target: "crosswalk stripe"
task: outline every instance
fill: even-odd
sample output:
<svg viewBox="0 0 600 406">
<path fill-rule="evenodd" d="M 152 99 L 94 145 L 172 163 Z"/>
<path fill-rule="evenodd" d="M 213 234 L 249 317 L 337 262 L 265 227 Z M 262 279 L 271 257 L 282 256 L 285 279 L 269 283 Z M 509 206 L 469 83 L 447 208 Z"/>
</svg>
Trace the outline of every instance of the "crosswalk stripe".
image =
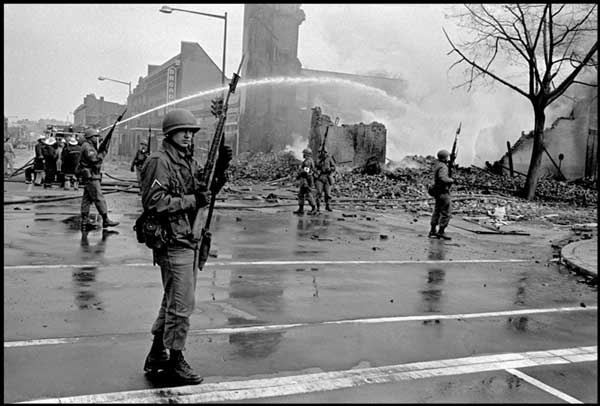
<svg viewBox="0 0 600 406">
<path fill-rule="evenodd" d="M 569 403 L 574 404 L 579 404 L 584 403 L 577 399 L 570 396 L 556 389 L 551 387 L 536 379 L 520 371 L 510 368 L 506 370 L 506 371 L 545 391 Z"/>
<path fill-rule="evenodd" d="M 205 267 L 250 266 L 256 266 L 261 265 L 268 266 L 291 265 L 378 265 L 427 264 L 453 264 L 476 263 L 517 263 L 532 262 L 532 260 L 518 259 L 478 259 L 474 260 L 462 259 L 454 260 L 351 260 L 347 261 L 339 260 L 330 260 L 278 261 L 210 261 L 205 264 Z M 82 264 L 42 264 L 20 265 L 5 265 L 4 270 L 35 269 L 82 268 L 103 266 L 104 267 L 141 267 L 154 266 L 151 262 L 138 263 L 112 264 L 104 264 L 97 262 Z"/>
<path fill-rule="evenodd" d="M 570 356 L 558 356 L 554 350 L 497 354 L 385 366 L 270 378 L 254 379 L 156 389 L 152 389 L 33 400 L 19 403 L 179 403 L 192 403 L 226 401 L 235 401 L 294 395 L 352 388 L 365 385 L 397 382 L 435 377 L 503 370 L 511 371 L 520 368 L 534 367 L 581 362 L 597 362 L 597 346 L 568 348 L 572 352 Z M 574 356 L 578 357 L 576 361 L 569 357 Z"/>
<path fill-rule="evenodd" d="M 237 327 L 211 328 L 199 330 L 191 330 L 189 334 L 204 335 L 233 334 L 240 333 L 250 333 L 289 329 L 299 327 L 339 324 L 365 324 L 436 320 L 455 320 L 479 318 L 512 316 L 530 314 L 591 311 L 597 311 L 597 306 L 586 306 L 585 308 L 581 307 L 570 307 L 525 309 L 479 313 L 472 313 L 445 315 L 441 314 L 387 317 L 337 320 L 309 323 L 299 323 L 272 325 Z M 66 344 L 72 344 L 87 339 L 93 339 L 100 336 L 87 336 L 83 337 L 76 337 L 54 338 L 30 340 L 16 341 L 4 341 L 4 348 L 26 347 L 31 346 Z M 141 334 L 139 333 L 127 333 L 130 334 Z"/>
</svg>

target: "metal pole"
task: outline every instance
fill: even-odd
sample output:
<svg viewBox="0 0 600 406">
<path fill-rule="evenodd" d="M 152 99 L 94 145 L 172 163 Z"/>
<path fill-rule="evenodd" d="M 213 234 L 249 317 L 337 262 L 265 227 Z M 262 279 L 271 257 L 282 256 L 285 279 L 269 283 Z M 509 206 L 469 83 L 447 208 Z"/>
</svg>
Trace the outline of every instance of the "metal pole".
<svg viewBox="0 0 600 406">
<path fill-rule="evenodd" d="M 227 12 L 225 12 L 224 15 L 224 31 L 223 50 L 222 71 L 222 85 L 226 84 L 225 83 L 225 77 L 226 57 L 226 49 L 227 29 Z"/>
</svg>

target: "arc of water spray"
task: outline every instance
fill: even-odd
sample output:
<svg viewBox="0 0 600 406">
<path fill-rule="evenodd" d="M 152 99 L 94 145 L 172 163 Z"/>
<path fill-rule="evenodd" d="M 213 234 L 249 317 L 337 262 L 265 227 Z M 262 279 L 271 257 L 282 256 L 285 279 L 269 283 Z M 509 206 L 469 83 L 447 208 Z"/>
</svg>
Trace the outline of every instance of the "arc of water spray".
<svg viewBox="0 0 600 406">
<path fill-rule="evenodd" d="M 336 84 L 350 86 L 373 93 L 378 96 L 382 97 L 398 106 L 406 109 L 410 108 L 409 104 L 395 96 L 390 95 L 385 91 L 381 89 L 350 80 L 333 77 L 276 77 L 272 78 L 264 78 L 240 83 L 237 88 L 244 88 L 270 84 L 287 84 L 291 85 L 302 84 L 312 84 L 329 85 Z M 228 89 L 228 85 L 217 88 L 203 91 L 172 101 L 150 109 L 121 121 L 116 125 L 118 126 L 157 110 L 192 99 L 219 93 Z M 112 126 L 108 126 L 99 131 L 104 131 Z"/>
</svg>

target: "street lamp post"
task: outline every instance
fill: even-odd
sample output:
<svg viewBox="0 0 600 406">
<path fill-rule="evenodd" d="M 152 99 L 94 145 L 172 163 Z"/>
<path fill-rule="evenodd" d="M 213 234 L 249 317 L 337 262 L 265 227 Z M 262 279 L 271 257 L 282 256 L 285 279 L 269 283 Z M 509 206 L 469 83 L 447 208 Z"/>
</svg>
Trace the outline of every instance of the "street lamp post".
<svg viewBox="0 0 600 406">
<path fill-rule="evenodd" d="M 191 10 L 175 8 L 167 6 L 162 6 L 159 10 L 160 12 L 168 14 L 172 13 L 174 11 L 188 12 L 189 13 L 202 15 L 215 18 L 222 19 L 224 22 L 223 47 L 222 64 L 221 84 L 225 85 L 226 56 L 227 25 L 227 11 L 222 15 L 207 13 Z M 239 137 L 239 132 L 236 136 L 236 148 L 235 152 L 237 156 L 238 151 Z"/>
<path fill-rule="evenodd" d="M 131 95 L 131 81 L 129 82 L 122 81 L 106 77 L 102 76 L 99 76 L 98 79 L 99 81 L 107 80 L 123 84 L 128 85 L 129 93 L 127 94 Z"/>
<path fill-rule="evenodd" d="M 223 46 L 222 69 L 221 82 L 223 86 L 225 83 L 225 77 L 226 55 L 226 49 L 227 27 L 227 12 L 222 15 L 213 14 L 184 9 L 175 8 L 167 6 L 164 6 L 158 11 L 168 14 L 172 13 L 174 11 L 180 11 L 185 12 L 202 15 L 215 18 L 224 19 L 224 33 Z"/>
</svg>

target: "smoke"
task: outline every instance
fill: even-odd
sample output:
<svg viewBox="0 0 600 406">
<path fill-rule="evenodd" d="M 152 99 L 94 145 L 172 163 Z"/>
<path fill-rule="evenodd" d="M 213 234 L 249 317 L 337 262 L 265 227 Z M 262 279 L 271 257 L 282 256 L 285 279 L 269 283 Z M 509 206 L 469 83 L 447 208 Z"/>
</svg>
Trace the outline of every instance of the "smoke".
<svg viewBox="0 0 600 406">
<path fill-rule="evenodd" d="M 284 148 L 284 152 L 291 152 L 296 159 L 302 160 L 302 150 L 308 147 L 308 141 L 306 137 L 302 137 L 299 133 L 292 133 L 292 145 L 288 145 Z"/>
<path fill-rule="evenodd" d="M 399 77 L 407 82 L 404 105 L 387 99 L 340 92 L 337 98 L 323 100 L 323 113 L 340 116 L 345 123 L 378 121 L 387 127 L 387 158 L 397 161 L 408 155 L 433 155 L 441 148 L 450 150 L 458 124 L 462 122 L 457 162 L 464 166 L 498 160 L 506 151 L 506 142 L 516 143 L 523 131 L 529 132 L 533 127 L 533 113 L 529 100 L 500 84 L 484 88 L 476 88 L 470 91 L 452 88 L 464 80 L 460 69 L 449 72 L 449 68 L 457 59 L 447 55 L 450 47 L 442 31 L 442 26 L 451 34 L 457 29 L 443 15 L 460 5 L 422 4 L 331 5 L 327 8 L 317 4 L 302 4 L 307 19 L 300 25 L 299 58 L 304 68 L 359 74 L 385 73 L 385 77 Z M 563 115 L 572 103 L 564 100 L 548 109 L 547 127 L 551 124 L 550 118 Z"/>
</svg>

